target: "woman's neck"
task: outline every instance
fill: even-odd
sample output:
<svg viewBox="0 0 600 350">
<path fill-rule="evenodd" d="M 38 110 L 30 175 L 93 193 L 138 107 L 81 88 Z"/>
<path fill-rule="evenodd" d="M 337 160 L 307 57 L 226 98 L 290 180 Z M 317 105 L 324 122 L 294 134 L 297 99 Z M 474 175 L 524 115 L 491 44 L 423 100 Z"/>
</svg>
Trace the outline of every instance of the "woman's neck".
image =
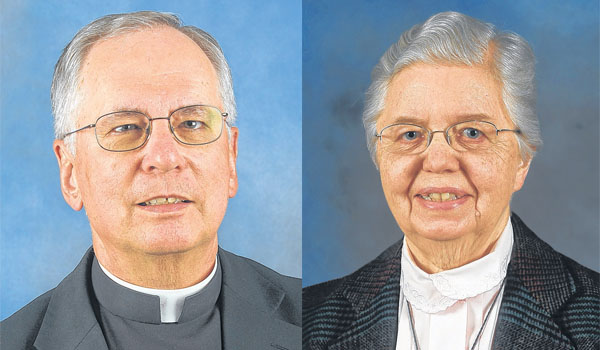
<svg viewBox="0 0 600 350">
<path fill-rule="evenodd" d="M 490 234 L 475 233 L 469 235 L 465 235 L 457 239 L 448 241 L 438 241 L 424 238 L 418 235 L 407 235 L 405 239 L 411 258 L 418 267 L 427 273 L 432 274 L 456 268 L 477 260 L 492 252 L 508 221 L 508 216 L 504 220 L 502 218 Z"/>
</svg>

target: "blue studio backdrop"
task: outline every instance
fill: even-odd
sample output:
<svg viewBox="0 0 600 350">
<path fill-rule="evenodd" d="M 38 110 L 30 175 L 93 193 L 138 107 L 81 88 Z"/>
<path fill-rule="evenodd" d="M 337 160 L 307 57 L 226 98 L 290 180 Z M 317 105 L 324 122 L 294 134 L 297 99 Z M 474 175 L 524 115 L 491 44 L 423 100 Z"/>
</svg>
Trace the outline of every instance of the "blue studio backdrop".
<svg viewBox="0 0 600 350">
<path fill-rule="evenodd" d="M 91 243 L 90 228 L 84 211 L 75 212 L 62 200 L 57 163 L 52 148 L 53 137 L 50 90 L 54 66 L 64 47 L 82 26 L 105 14 L 147 10 L 155 10 L 175 13 L 187 24 L 197 26 L 212 34 L 220 43 L 231 66 L 238 109 L 237 125 L 240 129 L 238 162 L 239 192 L 231 201 L 219 232 L 220 245 L 233 252 L 256 260 L 284 274 L 301 277 L 301 1 L 296 1 L 131 1 L 1 1 L 1 59 L 2 69 L 0 97 L 1 148 L 0 319 L 4 319 L 45 291 L 55 287 L 76 265 Z"/>
<path fill-rule="evenodd" d="M 523 188 L 513 197 L 512 208 L 540 237 L 560 252 L 593 269 L 598 271 L 599 227 L 599 139 L 599 4 L 597 0 L 576 1 L 542 0 L 520 1 L 460 1 L 382 0 L 378 1 L 346 0 L 315 1 L 304 0 L 303 8 L 303 285 L 307 286 L 350 273 L 374 258 L 387 247 L 401 238 L 402 234 L 386 203 L 378 173 L 371 160 L 367 149 L 361 117 L 365 92 L 369 85 L 371 71 L 385 51 L 400 38 L 401 33 L 439 12 L 458 11 L 523 36 L 531 45 L 537 57 L 538 111 L 544 145 L 534 159 Z"/>
</svg>

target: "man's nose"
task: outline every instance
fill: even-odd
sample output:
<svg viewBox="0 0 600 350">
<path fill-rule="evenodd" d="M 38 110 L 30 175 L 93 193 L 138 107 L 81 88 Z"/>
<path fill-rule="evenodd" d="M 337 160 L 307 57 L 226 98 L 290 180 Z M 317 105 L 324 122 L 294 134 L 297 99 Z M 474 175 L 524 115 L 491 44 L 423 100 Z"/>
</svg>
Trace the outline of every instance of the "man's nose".
<svg viewBox="0 0 600 350">
<path fill-rule="evenodd" d="M 456 152 L 450 145 L 447 140 L 444 132 L 434 132 L 432 136 L 431 142 L 428 147 L 424 152 L 423 170 L 436 173 L 453 172 L 459 170 L 459 162 L 456 156 Z M 440 136 L 436 138 L 436 134 Z"/>
<path fill-rule="evenodd" d="M 167 172 L 176 169 L 181 169 L 185 163 L 185 160 L 181 153 L 181 144 L 175 138 L 170 129 L 169 122 L 167 119 L 155 119 L 151 121 L 151 131 L 149 138 L 141 151 L 144 153 L 141 168 L 146 172 Z"/>
</svg>

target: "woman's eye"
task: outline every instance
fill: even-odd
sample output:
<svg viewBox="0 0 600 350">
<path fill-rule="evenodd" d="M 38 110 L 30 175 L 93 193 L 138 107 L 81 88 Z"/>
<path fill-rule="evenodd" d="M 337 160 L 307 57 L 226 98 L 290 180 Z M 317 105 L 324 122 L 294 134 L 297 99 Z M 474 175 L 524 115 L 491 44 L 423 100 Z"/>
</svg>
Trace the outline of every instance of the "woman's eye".
<svg viewBox="0 0 600 350">
<path fill-rule="evenodd" d="M 420 136 L 420 132 L 416 131 L 407 131 L 409 132 L 405 132 L 402 136 L 402 139 L 408 141 L 412 141 L 418 139 Z"/>
<path fill-rule="evenodd" d="M 137 125 L 133 124 L 126 124 L 114 128 L 113 131 L 118 133 L 122 133 L 126 132 L 140 129 Z"/>
<path fill-rule="evenodd" d="M 200 121 L 192 120 L 187 120 L 180 124 L 183 128 L 188 129 L 198 129 L 203 127 L 204 125 L 204 123 Z"/>
<path fill-rule="evenodd" d="M 462 134 L 466 137 L 470 139 L 475 139 L 480 138 L 482 134 L 481 131 L 474 128 L 467 128 L 463 130 Z"/>
</svg>

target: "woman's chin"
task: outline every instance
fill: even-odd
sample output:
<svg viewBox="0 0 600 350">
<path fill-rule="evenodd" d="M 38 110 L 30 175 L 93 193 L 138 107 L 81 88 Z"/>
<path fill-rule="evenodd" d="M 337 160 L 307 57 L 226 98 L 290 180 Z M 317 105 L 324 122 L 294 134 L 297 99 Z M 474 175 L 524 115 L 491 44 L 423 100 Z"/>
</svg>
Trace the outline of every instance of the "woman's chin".
<svg viewBox="0 0 600 350">
<path fill-rule="evenodd" d="M 410 220 L 413 222 L 412 229 L 407 231 L 414 233 L 408 235 L 412 240 L 419 239 L 424 239 L 441 242 L 459 239 L 464 236 L 469 232 L 471 232 L 469 222 L 464 222 L 464 218 L 457 220 L 449 218 L 442 218 L 444 219 L 428 220 Z"/>
</svg>

